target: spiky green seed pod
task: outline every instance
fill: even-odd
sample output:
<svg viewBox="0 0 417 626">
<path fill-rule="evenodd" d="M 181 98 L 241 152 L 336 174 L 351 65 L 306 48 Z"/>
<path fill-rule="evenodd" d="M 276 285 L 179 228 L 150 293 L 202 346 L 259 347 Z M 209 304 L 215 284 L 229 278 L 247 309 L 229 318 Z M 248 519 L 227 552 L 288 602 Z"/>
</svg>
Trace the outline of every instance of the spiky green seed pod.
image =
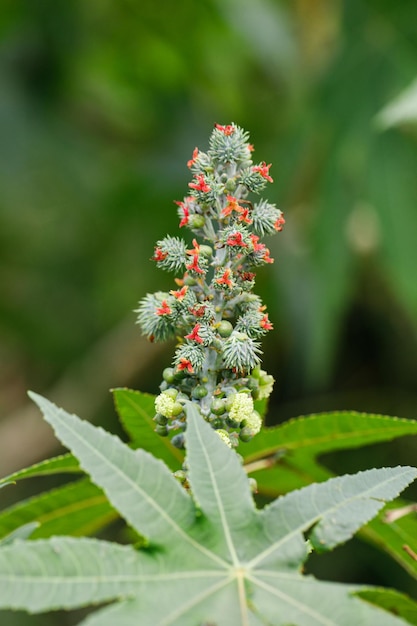
<svg viewBox="0 0 417 626">
<path fill-rule="evenodd" d="M 260 361 L 259 355 L 261 351 L 259 347 L 259 343 L 250 338 L 247 334 L 238 332 L 235 329 L 227 340 L 225 341 L 223 353 L 223 358 L 225 369 L 232 369 L 238 372 L 248 372 L 258 365 Z"/>
<path fill-rule="evenodd" d="M 170 271 L 179 272 L 184 270 L 187 261 L 186 248 L 186 244 L 184 240 L 178 237 L 165 236 L 166 237 L 158 241 L 156 245 L 154 258 L 158 266 L 163 269 Z"/>
<path fill-rule="evenodd" d="M 260 202 L 255 204 L 251 215 L 253 222 L 253 228 L 256 234 L 261 236 L 273 234 L 277 231 L 277 222 L 282 215 L 282 211 L 276 208 L 275 204 L 270 204 L 265 200 L 261 200 Z"/>
</svg>

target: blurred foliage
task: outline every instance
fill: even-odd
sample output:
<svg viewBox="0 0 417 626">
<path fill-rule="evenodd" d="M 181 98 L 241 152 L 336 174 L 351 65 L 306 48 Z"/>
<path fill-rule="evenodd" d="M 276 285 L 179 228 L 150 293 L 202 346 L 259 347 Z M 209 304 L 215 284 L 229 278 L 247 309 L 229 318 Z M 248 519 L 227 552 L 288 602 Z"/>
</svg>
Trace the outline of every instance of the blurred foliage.
<svg viewBox="0 0 417 626">
<path fill-rule="evenodd" d="M 0 278 L 0 415 L 5 418 L 25 403 L 27 387 L 49 395 L 48 390 L 127 317 L 133 332 L 126 341 L 141 341 L 131 312 L 144 294 L 172 283 L 149 262 L 155 240 L 179 228 L 173 200 L 184 197 L 190 175 L 185 165 L 196 145 L 202 147 L 214 123 L 235 122 L 250 131 L 257 157 L 273 163 L 271 197 L 286 212 L 287 224 L 283 234 L 270 244 L 276 265 L 259 273 L 258 288 L 269 307 L 276 328 L 265 347 L 265 366 L 277 379 L 269 421 L 279 421 L 291 415 L 322 410 L 353 409 L 415 417 L 417 413 L 417 247 L 416 124 L 408 103 L 404 123 L 397 105 L 395 123 L 381 125 L 381 113 L 410 88 L 417 77 L 416 2 L 404 0 L 400 6 L 388 0 L 269 0 L 135 1 L 3 0 L 0 10 Z M 128 365 L 125 380 L 114 380 L 154 393 L 171 352 L 170 347 L 143 373 Z M 127 346 L 122 343 L 113 360 L 123 361 Z"/>
</svg>

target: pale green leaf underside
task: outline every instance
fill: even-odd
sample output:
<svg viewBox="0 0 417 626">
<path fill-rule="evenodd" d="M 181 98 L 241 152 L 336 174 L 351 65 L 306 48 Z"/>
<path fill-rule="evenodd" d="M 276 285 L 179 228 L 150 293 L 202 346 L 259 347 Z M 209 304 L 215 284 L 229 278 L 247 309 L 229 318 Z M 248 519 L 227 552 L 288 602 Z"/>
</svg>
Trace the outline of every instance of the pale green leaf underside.
<svg viewBox="0 0 417 626">
<path fill-rule="evenodd" d="M 292 542 L 294 537 L 311 529 L 309 540 L 315 549 L 321 551 L 331 549 L 347 540 L 363 525 L 375 516 L 388 500 L 395 498 L 401 491 L 417 477 L 417 469 L 409 467 L 373 469 L 355 474 L 333 478 L 323 483 L 314 484 L 281 497 L 263 509 L 262 514 L 265 529 L 271 542 L 264 554 L 259 554 L 255 560 L 259 563 L 272 558 L 276 549 L 280 553 L 285 552 L 287 543 Z"/>
<path fill-rule="evenodd" d="M 298 624 L 304 626 L 400 625 L 403 621 L 353 596 L 361 588 L 321 582 L 301 574 L 300 569 L 306 554 L 303 530 L 315 522 L 317 534 L 330 517 L 329 492 L 304 490 L 305 507 L 297 498 L 286 511 L 285 497 L 280 500 L 285 523 L 279 527 L 277 511 L 257 512 L 250 497 L 244 472 L 232 452 L 193 408 L 188 411 L 187 461 L 190 468 L 190 481 L 203 514 L 197 512 L 188 494 L 174 490 L 172 476 L 145 453 L 134 452 L 115 438 L 37 398 L 63 442 L 79 456 L 81 464 L 108 494 L 114 506 L 121 504 L 121 512 L 139 532 L 152 537 L 153 544 L 151 552 L 94 540 L 58 537 L 48 540 L 17 542 L 0 550 L 0 607 L 25 608 L 30 611 L 42 611 L 63 606 L 67 608 L 108 601 L 117 602 L 98 611 L 84 621 L 84 626 L 136 626 L 140 624 L 184 626 L 211 623 L 221 626 L 253 626 Z M 386 498 L 395 488 L 388 488 L 389 477 L 398 490 L 417 474 L 409 468 L 390 468 L 345 478 L 331 512 L 336 516 L 342 511 L 349 517 L 359 485 L 368 497 Z M 113 494 L 116 489 L 129 493 L 132 510 L 126 503 L 126 498 Z M 286 528 L 291 513 L 298 526 Z M 188 510 L 183 518 L 177 509 L 178 504 Z M 273 549 L 274 563 L 268 558 L 268 546 Z M 233 493 L 227 480 L 239 486 Z M 331 541 L 335 541 L 339 535 L 330 532 Z M 350 520 L 350 533 L 355 524 Z"/>
<path fill-rule="evenodd" d="M 52 403 L 38 395 L 31 392 L 31 396 L 41 409 L 45 418 L 52 426 L 57 436 L 78 458 L 81 466 L 98 486 L 102 488 L 111 503 L 137 532 L 155 543 L 179 545 L 179 541 L 186 540 L 187 549 L 204 556 L 206 550 L 190 536 L 187 531 L 193 525 L 195 517 L 195 506 L 192 499 L 174 478 L 165 464 L 143 450 L 132 450 L 117 437 L 58 408 Z"/>
</svg>

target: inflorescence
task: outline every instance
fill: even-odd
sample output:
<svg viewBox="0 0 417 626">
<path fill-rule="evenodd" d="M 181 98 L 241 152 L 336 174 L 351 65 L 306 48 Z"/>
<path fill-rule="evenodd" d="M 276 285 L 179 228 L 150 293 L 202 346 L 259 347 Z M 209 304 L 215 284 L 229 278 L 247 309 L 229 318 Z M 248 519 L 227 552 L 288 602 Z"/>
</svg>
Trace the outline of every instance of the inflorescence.
<svg viewBox="0 0 417 626">
<path fill-rule="evenodd" d="M 261 299 L 252 292 L 256 275 L 253 269 L 273 262 L 268 249 L 260 238 L 281 231 L 285 222 L 282 211 L 264 199 L 254 203 L 248 198 L 250 193 L 259 194 L 273 179 L 265 162 L 254 165 L 251 158 L 253 149 L 247 132 L 233 124 L 224 126 L 216 124 L 209 141 L 209 151 L 203 152 L 196 148 L 187 164 L 193 175 L 189 193 L 182 201 L 177 202 L 180 228 L 187 227 L 195 234 L 190 247 L 182 238 L 168 235 L 156 243 L 153 259 L 159 267 L 177 274 L 176 287 L 169 292 L 148 293 L 139 303 L 137 320 L 144 334 L 152 341 L 164 341 L 175 337 L 178 342 L 172 366 L 164 369 L 161 390 L 155 401 L 156 431 L 162 436 L 177 431 L 171 440 L 174 445 L 183 448 L 186 423 L 185 403 L 190 400 L 198 404 L 202 415 L 214 428 L 229 447 L 237 447 L 239 440 L 248 441 L 261 429 L 261 418 L 254 408 L 254 400 L 267 398 L 272 390 L 274 379 L 260 368 L 260 339 L 273 327 Z"/>
</svg>

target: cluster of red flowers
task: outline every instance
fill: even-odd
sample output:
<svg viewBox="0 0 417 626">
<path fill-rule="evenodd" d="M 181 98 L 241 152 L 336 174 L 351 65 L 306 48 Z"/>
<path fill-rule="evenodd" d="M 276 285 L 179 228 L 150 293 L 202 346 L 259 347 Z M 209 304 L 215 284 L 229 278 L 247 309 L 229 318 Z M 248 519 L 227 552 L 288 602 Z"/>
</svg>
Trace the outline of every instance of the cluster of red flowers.
<svg viewBox="0 0 417 626">
<path fill-rule="evenodd" d="M 190 271 L 196 272 L 198 274 L 205 274 L 204 270 L 199 266 L 200 246 L 195 238 L 192 242 L 194 247 L 193 250 L 187 250 L 187 254 L 192 256 L 192 262 L 186 265 L 186 269 Z"/>
</svg>

